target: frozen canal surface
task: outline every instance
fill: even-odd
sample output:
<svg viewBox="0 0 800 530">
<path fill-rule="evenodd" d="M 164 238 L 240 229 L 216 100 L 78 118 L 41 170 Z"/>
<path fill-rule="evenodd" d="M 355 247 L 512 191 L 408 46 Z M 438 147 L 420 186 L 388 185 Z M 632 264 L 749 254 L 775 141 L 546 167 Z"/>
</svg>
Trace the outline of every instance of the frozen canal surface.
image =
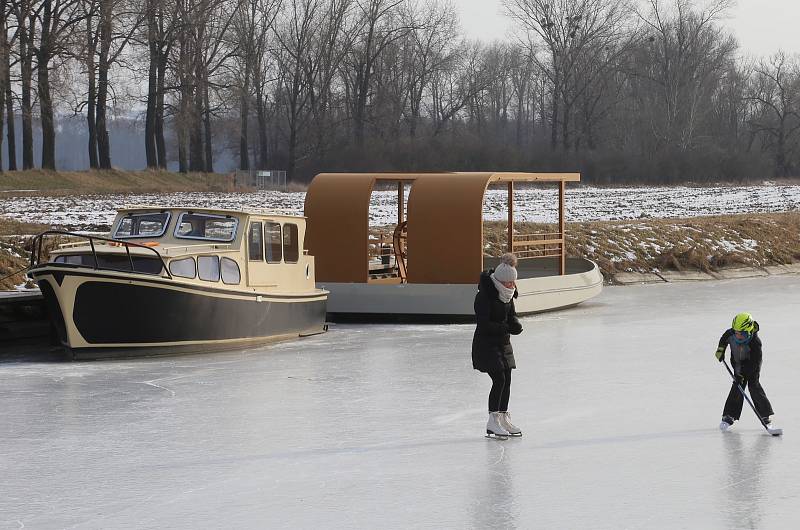
<svg viewBox="0 0 800 530">
<path fill-rule="evenodd" d="M 525 334 L 514 339 L 519 368 L 515 371 L 510 408 L 525 437 L 502 442 L 483 438 L 489 377 L 472 370 L 469 353 L 473 326 L 396 326 L 336 325 L 326 335 L 240 352 L 172 358 L 82 363 L 23 362 L 7 356 L 0 365 L 0 528 L 382 528 L 625 528 L 794 529 L 800 514 L 800 438 L 797 334 L 800 276 L 762 279 L 613 288 L 577 309 L 525 318 Z M 725 370 L 712 356 L 720 334 L 739 310 L 750 310 L 761 323 L 765 357 L 761 379 L 786 435 L 770 438 L 747 407 L 733 432 L 721 433 L 717 427 L 729 384 Z"/>
</svg>

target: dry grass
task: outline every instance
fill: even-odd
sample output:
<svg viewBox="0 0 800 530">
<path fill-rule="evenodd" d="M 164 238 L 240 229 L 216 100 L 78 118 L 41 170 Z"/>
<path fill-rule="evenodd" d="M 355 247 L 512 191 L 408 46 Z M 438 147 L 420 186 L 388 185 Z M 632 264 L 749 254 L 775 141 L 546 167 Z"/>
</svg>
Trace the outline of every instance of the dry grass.
<svg viewBox="0 0 800 530">
<path fill-rule="evenodd" d="M 667 270 L 687 271 L 696 270 L 710 272 L 726 267 L 745 266 L 759 267 L 800 261 L 800 212 L 772 213 L 674 219 L 572 223 L 567 225 L 567 250 L 569 256 L 584 256 L 598 263 L 606 279 L 622 271 L 648 272 Z M 486 252 L 491 255 L 504 250 L 506 223 L 486 223 L 485 232 Z M 521 234 L 554 231 L 554 225 L 521 223 L 515 226 L 515 231 Z"/>
<path fill-rule="evenodd" d="M 597 262 L 606 278 L 623 271 L 648 272 L 666 270 L 690 271 L 694 270 L 711 271 L 734 266 L 762 266 L 800 262 L 800 211 L 774 214 L 755 214 L 677 219 L 571 223 L 567 225 L 568 255 L 586 257 Z M 27 263 L 29 235 L 38 233 L 48 228 L 44 225 L 28 224 L 0 217 L 0 278 L 13 271 L 24 267 Z M 486 255 L 499 255 L 505 250 L 506 226 L 501 222 L 486 222 L 484 237 Z M 520 234 L 554 231 L 554 225 L 525 223 L 518 223 L 514 228 Z M 0 288 L 10 288 L 23 282 L 23 278 L 20 274 L 0 282 Z M 374 237 L 383 231 L 391 238 L 391 227 L 373 230 Z"/>
<path fill-rule="evenodd" d="M 213 173 L 192 173 L 184 174 L 160 170 L 125 171 L 121 170 L 96 170 L 69 172 L 38 170 L 5 172 L 0 179 L 0 190 L 20 194 L 35 192 L 60 193 L 105 193 L 148 192 L 205 191 L 234 191 L 233 176 Z"/>
<path fill-rule="evenodd" d="M 25 223 L 0 216 L 0 289 L 12 289 L 26 281 L 22 272 L 6 277 L 16 271 L 22 270 L 29 264 L 31 236 L 51 228 L 46 225 L 29 223 Z"/>
</svg>

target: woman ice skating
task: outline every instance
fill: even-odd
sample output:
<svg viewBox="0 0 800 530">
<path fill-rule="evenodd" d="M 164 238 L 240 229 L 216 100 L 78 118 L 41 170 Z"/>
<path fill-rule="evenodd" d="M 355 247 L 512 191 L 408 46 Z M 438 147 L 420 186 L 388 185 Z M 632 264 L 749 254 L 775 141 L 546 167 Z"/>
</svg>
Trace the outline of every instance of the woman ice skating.
<svg viewBox="0 0 800 530">
<path fill-rule="evenodd" d="M 487 436 L 493 437 L 522 436 L 522 431 L 512 424 L 508 410 L 511 381 L 511 372 L 516 366 L 510 339 L 510 334 L 519 335 L 523 330 L 515 311 L 514 299 L 517 295 L 515 283 L 517 278 L 517 257 L 507 252 L 501 258 L 501 263 L 493 270 L 488 270 L 481 273 L 478 289 L 474 303 L 474 308 L 477 321 L 472 347 L 473 368 L 491 376 L 492 385 L 488 400 L 489 416 L 486 427 Z"/>
<path fill-rule="evenodd" d="M 770 416 L 774 414 L 772 407 L 759 380 L 762 361 L 762 344 L 758 335 L 759 325 L 749 313 L 739 313 L 734 317 L 731 328 L 725 331 L 720 339 L 715 355 L 720 362 L 724 361 L 725 351 L 729 345 L 731 352 L 730 356 L 735 379 L 724 406 L 723 415 L 720 427 L 722 431 L 729 429 L 740 416 L 743 406 L 743 395 L 737 387 L 737 382 L 742 388 L 749 387 L 749 392 L 757 412 L 766 426 L 770 424 Z"/>
</svg>

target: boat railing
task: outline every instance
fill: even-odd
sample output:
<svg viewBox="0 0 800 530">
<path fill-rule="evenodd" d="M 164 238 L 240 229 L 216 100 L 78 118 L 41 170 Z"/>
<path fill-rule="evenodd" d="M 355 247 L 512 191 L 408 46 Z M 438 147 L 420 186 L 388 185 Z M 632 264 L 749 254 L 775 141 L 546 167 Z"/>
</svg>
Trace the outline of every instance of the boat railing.
<svg viewBox="0 0 800 530">
<path fill-rule="evenodd" d="M 163 254 L 172 257 L 187 254 L 200 254 L 204 252 L 215 253 L 234 250 L 233 245 L 226 243 L 222 244 L 214 243 L 207 243 L 205 244 L 170 246 L 163 249 Z"/>
<path fill-rule="evenodd" d="M 531 258 L 540 258 L 561 257 L 563 253 L 564 243 L 563 233 L 555 232 L 548 233 L 518 234 L 514 234 L 512 241 L 512 247 L 518 258 L 522 259 Z"/>
<path fill-rule="evenodd" d="M 32 241 L 31 248 L 30 267 L 32 268 L 42 264 L 42 259 L 44 250 L 43 245 L 46 236 L 79 238 L 88 241 L 91 250 L 93 265 L 69 264 L 71 266 L 89 268 L 95 270 L 105 270 L 131 272 L 159 276 L 165 273 L 172 280 L 172 276 L 161 254 L 150 245 L 99 236 L 56 230 L 49 230 L 36 235 Z M 105 265 L 101 265 L 97 255 L 96 247 L 101 244 L 120 247 L 124 247 L 131 269 L 122 269 Z M 133 257 L 130 251 L 131 247 L 145 250 L 153 253 L 162 266 L 161 272 L 153 272 L 136 270 Z M 61 244 L 59 248 L 65 248 Z"/>
</svg>

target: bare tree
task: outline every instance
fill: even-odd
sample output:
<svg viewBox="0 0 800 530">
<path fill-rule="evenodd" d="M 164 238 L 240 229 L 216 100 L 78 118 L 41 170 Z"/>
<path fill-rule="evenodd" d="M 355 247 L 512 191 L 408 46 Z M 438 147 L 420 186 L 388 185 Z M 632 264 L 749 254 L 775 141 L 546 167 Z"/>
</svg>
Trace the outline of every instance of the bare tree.
<svg viewBox="0 0 800 530">
<path fill-rule="evenodd" d="M 237 15 L 234 25 L 234 31 L 239 51 L 235 57 L 237 65 L 239 98 L 240 102 L 240 127 L 239 168 L 245 170 L 250 168 L 249 154 L 250 150 L 249 133 L 249 121 L 250 103 L 253 96 L 253 88 L 254 80 L 260 81 L 259 72 L 264 59 L 268 37 L 281 4 L 281 0 L 243 0 L 243 4 Z"/>
<path fill-rule="evenodd" d="M 279 86 L 279 99 L 283 106 L 287 125 L 287 180 L 291 181 L 294 177 L 298 154 L 299 134 L 301 128 L 308 120 L 313 78 L 308 77 L 310 72 L 313 76 L 313 67 L 308 64 L 315 32 L 323 7 L 322 0 L 287 0 L 287 12 L 275 35 L 281 47 L 275 52 L 280 73 Z"/>
<path fill-rule="evenodd" d="M 0 104 L 0 114 L 5 113 L 7 120 L 6 126 L 7 130 L 8 148 L 8 168 L 11 172 L 17 169 L 16 143 L 14 106 L 14 96 L 12 87 L 11 64 L 11 58 L 14 42 L 18 37 L 18 31 L 14 31 L 12 36 L 9 40 L 10 23 L 14 12 L 13 7 L 13 2 L 9 0 L 3 0 L 2 5 L 2 9 L 3 23 L 0 31 L 3 31 L 3 36 L 0 46 L 2 46 L 2 61 L 0 65 L 2 69 L 2 77 L 5 82 L 3 88 L 4 92 L 3 96 L 4 106 Z"/>
<path fill-rule="evenodd" d="M 714 0 L 696 8 L 694 0 L 672 0 L 670 7 L 657 0 L 648 0 L 648 11 L 639 14 L 640 19 L 644 22 L 647 36 L 646 54 L 642 61 L 642 69 L 637 72 L 656 86 L 654 97 L 646 101 L 646 105 L 661 111 L 651 126 L 664 145 L 678 147 L 682 152 L 692 147 L 704 102 L 708 101 L 736 49 L 736 41 L 727 35 L 717 23 L 731 5 L 731 0 Z"/>
<path fill-rule="evenodd" d="M 531 51 L 542 72 L 546 73 L 552 86 L 551 131 L 551 148 L 555 150 L 559 142 L 559 124 L 561 134 L 560 142 L 563 149 L 571 147 L 575 106 L 586 90 L 594 86 L 597 76 L 604 73 L 618 53 L 622 53 L 625 49 L 620 44 L 630 29 L 628 21 L 630 14 L 627 0 L 504 0 L 508 12 L 523 28 L 537 36 L 547 53 L 540 56 L 535 49 Z M 590 72 L 581 66 L 594 65 Z"/>
<path fill-rule="evenodd" d="M 437 72 L 446 67 L 454 61 L 454 57 L 458 50 L 457 17 L 451 4 L 434 0 L 427 0 L 422 6 L 412 5 L 404 14 L 410 19 L 404 24 L 412 29 L 409 54 L 411 58 L 409 66 L 410 72 L 408 85 L 409 99 L 409 135 L 415 138 L 421 115 L 423 98 Z"/>
<path fill-rule="evenodd" d="M 404 36 L 411 28 L 403 24 L 397 12 L 403 0 L 364 0 L 358 3 L 358 33 L 350 52 L 347 67 L 343 70 L 345 82 L 348 86 L 348 96 L 355 142 L 360 148 L 364 143 L 365 125 L 367 118 L 367 107 L 372 88 L 372 79 L 378 59 L 388 45 Z"/>
<path fill-rule="evenodd" d="M 37 85 L 42 133 L 42 155 L 41 164 L 43 169 L 55 170 L 55 136 L 54 108 L 50 80 L 51 61 L 56 57 L 61 58 L 66 55 L 66 47 L 77 24 L 81 21 L 83 17 L 78 8 L 78 0 L 41 0 L 40 9 L 36 13 L 35 19 L 40 27 L 39 41 L 34 43 L 34 51 L 37 61 Z"/>
<path fill-rule="evenodd" d="M 21 0 L 10 3 L 17 22 L 17 31 L 19 51 L 21 95 L 20 102 L 22 134 L 22 169 L 30 169 L 34 167 L 33 155 L 32 112 L 33 103 L 32 98 L 33 48 L 36 34 L 36 20 L 33 8 L 33 0 Z"/>
<path fill-rule="evenodd" d="M 783 52 L 778 52 L 767 60 L 763 60 L 756 68 L 751 90 L 745 98 L 756 104 L 758 112 L 751 122 L 754 132 L 766 135 L 766 145 L 774 150 L 775 170 L 776 176 L 784 177 L 790 175 L 793 169 L 792 156 L 797 148 L 797 133 L 800 128 L 800 59 L 796 56 L 788 56 Z"/>
</svg>

